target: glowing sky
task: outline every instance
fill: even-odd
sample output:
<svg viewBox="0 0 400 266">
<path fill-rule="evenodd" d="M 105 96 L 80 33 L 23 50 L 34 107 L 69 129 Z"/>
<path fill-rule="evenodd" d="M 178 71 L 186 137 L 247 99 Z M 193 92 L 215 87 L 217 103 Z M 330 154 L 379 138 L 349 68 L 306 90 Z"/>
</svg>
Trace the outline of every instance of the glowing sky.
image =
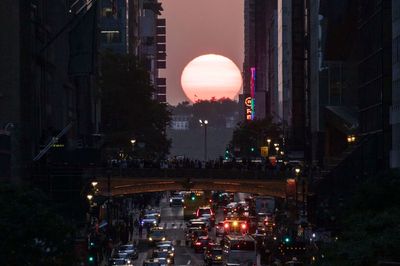
<svg viewBox="0 0 400 266">
<path fill-rule="evenodd" d="M 219 54 L 229 58 L 241 69 L 243 62 L 243 47 L 244 43 L 243 30 L 243 10 L 244 0 L 162 0 L 164 10 L 161 16 L 166 18 L 167 26 L 167 69 L 161 72 L 161 76 L 167 76 L 167 98 L 168 102 L 174 105 L 187 99 L 181 86 L 181 74 L 187 63 L 199 56 L 206 54 Z"/>
<path fill-rule="evenodd" d="M 229 59 L 220 55 L 210 54 L 198 57 L 191 61 L 184 69 L 181 79 L 181 84 L 187 97 L 193 102 L 200 100 L 208 100 L 214 97 L 218 99 L 225 97 L 234 99 L 241 87 L 242 83 L 241 72 L 234 63 Z"/>
</svg>

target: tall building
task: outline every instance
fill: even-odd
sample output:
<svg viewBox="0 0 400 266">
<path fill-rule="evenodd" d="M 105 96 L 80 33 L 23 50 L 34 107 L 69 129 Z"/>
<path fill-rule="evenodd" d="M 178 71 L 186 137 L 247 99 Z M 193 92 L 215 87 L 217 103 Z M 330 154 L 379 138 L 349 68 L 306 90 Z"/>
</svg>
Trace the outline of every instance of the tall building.
<svg viewBox="0 0 400 266">
<path fill-rule="evenodd" d="M 8 144 L 10 165 L 9 169 L 11 178 L 16 179 L 27 177 L 33 165 L 44 163 L 70 162 L 72 158 L 80 159 L 84 149 L 95 147 L 96 137 L 99 121 L 99 99 L 94 80 L 96 72 L 96 63 L 95 59 L 96 49 L 95 35 L 97 31 L 95 22 L 96 8 L 85 1 L 76 1 L 74 6 L 67 1 L 37 0 L 39 1 L 2 1 L 0 8 L 1 23 L 6 27 L 0 37 L 1 57 L 0 67 L 2 74 L 0 78 L 2 85 L 0 92 L 0 126 L 4 136 L 9 136 Z"/>
<path fill-rule="evenodd" d="M 153 98 L 165 104 L 166 100 L 166 79 L 159 76 L 159 69 L 166 69 L 166 18 L 160 18 L 162 8 L 161 4 L 156 0 L 143 0 L 142 9 L 139 20 L 139 33 L 140 37 L 139 56 L 145 63 L 145 65 L 150 74 L 150 79 L 156 90 Z"/>
<path fill-rule="evenodd" d="M 129 43 L 131 39 L 134 39 L 134 36 L 130 36 L 128 28 L 130 17 L 128 17 L 129 11 L 129 5 L 135 1 L 102 0 L 98 3 L 100 3 L 100 14 L 99 18 L 100 34 L 100 49 L 110 50 L 116 53 L 128 53 L 129 49 Z"/>
<path fill-rule="evenodd" d="M 392 101 L 391 114 L 392 136 L 392 145 L 390 157 L 390 162 L 391 168 L 400 168 L 400 1 L 392 0 L 392 66 Z"/>
<path fill-rule="evenodd" d="M 100 17 L 99 22 L 101 30 L 101 49 L 110 50 L 116 53 L 128 53 L 139 57 L 143 62 L 150 75 L 150 79 L 155 88 L 154 99 L 164 103 L 166 102 L 166 79 L 159 76 L 159 69 L 166 69 L 166 20 L 160 17 L 162 9 L 161 3 L 156 0 L 100 0 Z"/>
<path fill-rule="evenodd" d="M 368 174 L 372 174 L 378 171 L 389 168 L 392 137 L 392 130 L 389 122 L 390 110 L 392 103 L 392 59 L 391 55 L 392 51 L 392 22 L 391 1 L 377 1 L 360 2 L 358 17 L 358 31 L 360 38 L 360 43 L 358 51 L 358 81 L 359 111 L 360 135 L 369 137 L 369 141 L 364 145 L 363 154 L 364 171 Z"/>
</svg>

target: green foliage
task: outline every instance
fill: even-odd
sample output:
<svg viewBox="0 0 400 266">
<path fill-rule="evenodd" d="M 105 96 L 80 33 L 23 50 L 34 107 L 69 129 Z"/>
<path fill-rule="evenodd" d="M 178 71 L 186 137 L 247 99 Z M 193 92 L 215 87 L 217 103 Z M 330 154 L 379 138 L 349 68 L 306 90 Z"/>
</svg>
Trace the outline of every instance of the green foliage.
<svg viewBox="0 0 400 266">
<path fill-rule="evenodd" d="M 273 122 L 271 117 L 259 120 L 247 121 L 242 122 L 235 130 L 233 133 L 233 136 L 228 148 L 232 151 L 240 148 L 240 157 L 247 157 L 258 156 L 260 152 L 260 147 L 266 144 L 266 138 L 277 139 L 280 137 L 281 131 L 279 125 Z"/>
<path fill-rule="evenodd" d="M 0 184 L 0 226 L 1 230 L 0 245 L 0 260 L 2 265 L 39 265 L 43 266 L 52 265 L 74 265 L 73 246 L 73 232 L 72 227 L 65 223 L 61 217 L 57 215 L 51 207 L 51 203 L 42 195 L 40 191 L 23 188 L 14 187 L 10 185 Z"/>
<path fill-rule="evenodd" d="M 238 102 L 226 98 L 216 99 L 214 98 L 210 100 L 199 100 L 191 106 L 189 102 L 185 101 L 172 108 L 175 115 L 191 115 L 190 126 L 191 128 L 195 128 L 200 126 L 198 122 L 200 118 L 201 120 L 208 119 L 210 126 L 217 127 L 225 127 L 226 120 L 225 122 L 226 117 L 233 116 L 239 111 L 239 106 Z"/>
<path fill-rule="evenodd" d="M 136 143 L 144 143 L 144 148 L 135 148 L 136 152 L 145 157 L 152 158 L 156 156 L 162 156 L 168 153 L 170 145 L 170 141 L 166 138 L 165 130 L 170 120 L 170 114 L 165 104 L 162 104 L 152 99 L 154 89 L 150 82 L 149 74 L 147 71 L 134 56 L 128 55 L 114 54 L 110 52 L 105 52 L 102 56 L 102 62 L 100 86 L 102 91 L 102 113 L 103 129 L 107 137 L 106 146 L 116 148 L 123 148 L 130 152 L 131 148 L 130 139 L 136 139 Z"/>
<path fill-rule="evenodd" d="M 347 203 L 339 223 L 342 230 L 337 241 L 323 249 L 327 256 L 325 260 L 321 260 L 320 265 L 376 265 L 379 260 L 393 261 L 400 261 L 400 228 L 399 224 L 400 218 L 400 180 L 399 176 L 388 174 L 367 180 L 357 191 L 352 198 L 350 202 Z"/>
</svg>

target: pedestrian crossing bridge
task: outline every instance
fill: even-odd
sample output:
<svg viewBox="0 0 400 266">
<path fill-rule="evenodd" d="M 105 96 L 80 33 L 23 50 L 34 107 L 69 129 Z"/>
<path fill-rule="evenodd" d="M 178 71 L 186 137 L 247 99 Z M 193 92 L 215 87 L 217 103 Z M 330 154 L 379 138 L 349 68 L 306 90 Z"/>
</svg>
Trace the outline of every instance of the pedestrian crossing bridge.
<svg viewBox="0 0 400 266">
<path fill-rule="evenodd" d="M 287 186 L 287 180 L 284 178 L 228 178 L 202 178 L 161 177 L 148 177 L 111 176 L 105 177 L 97 178 L 98 184 L 99 194 L 106 196 L 118 196 L 129 195 L 139 193 L 181 190 L 199 190 L 208 191 L 213 190 L 217 191 L 236 192 L 253 193 L 263 195 L 268 195 L 277 197 L 286 198 Z"/>
</svg>

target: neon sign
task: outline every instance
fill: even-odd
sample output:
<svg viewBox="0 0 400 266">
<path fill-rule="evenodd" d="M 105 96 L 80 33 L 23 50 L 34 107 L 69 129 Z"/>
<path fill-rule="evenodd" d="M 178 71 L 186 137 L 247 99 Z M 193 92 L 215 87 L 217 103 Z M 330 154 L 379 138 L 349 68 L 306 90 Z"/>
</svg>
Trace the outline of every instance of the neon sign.
<svg viewBox="0 0 400 266">
<path fill-rule="evenodd" d="M 250 89 L 250 97 L 245 98 L 246 114 L 246 120 L 254 120 L 255 110 L 255 85 L 256 75 L 256 71 L 255 67 L 253 67 L 249 70 L 251 70 Z"/>
</svg>

